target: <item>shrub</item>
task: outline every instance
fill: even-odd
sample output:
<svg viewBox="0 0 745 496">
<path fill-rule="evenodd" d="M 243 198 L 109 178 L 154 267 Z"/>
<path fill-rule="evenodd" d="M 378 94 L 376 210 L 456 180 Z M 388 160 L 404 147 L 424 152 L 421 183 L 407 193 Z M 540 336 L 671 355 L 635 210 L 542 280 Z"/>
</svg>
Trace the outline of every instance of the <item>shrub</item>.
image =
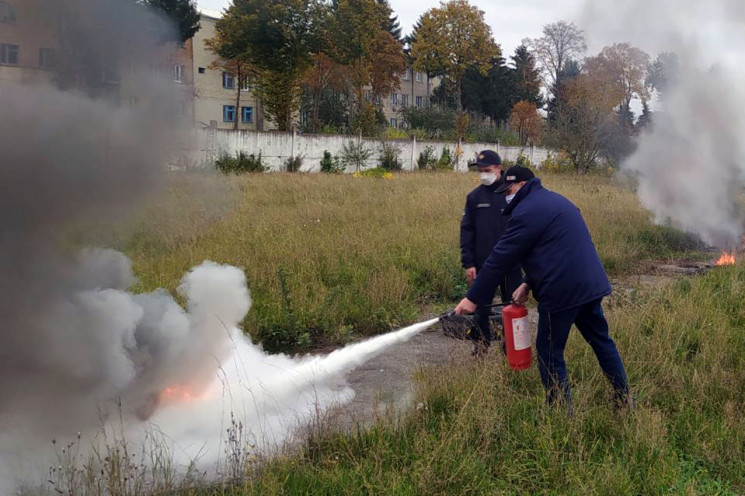
<svg viewBox="0 0 745 496">
<path fill-rule="evenodd" d="M 373 150 L 366 147 L 364 143 L 350 140 L 343 147 L 341 160 L 345 167 L 352 166 L 358 171 L 362 169 L 373 154 Z"/>
<path fill-rule="evenodd" d="M 387 139 L 409 139 L 409 133 L 404 129 L 389 127 L 387 127 L 383 136 Z"/>
<path fill-rule="evenodd" d="M 379 159 L 381 168 L 391 171 L 397 171 L 402 169 L 402 165 L 399 159 L 400 149 L 396 146 L 390 143 L 382 142 L 381 145 L 381 153 Z"/>
<path fill-rule="evenodd" d="M 340 163 L 338 157 L 334 157 L 328 150 L 324 150 L 324 154 L 323 158 L 320 163 L 322 173 L 338 173 L 343 169 Z"/>
<path fill-rule="evenodd" d="M 424 150 L 420 153 L 419 158 L 417 162 L 418 168 L 422 170 L 430 170 L 435 168 L 438 161 L 435 155 L 434 149 L 430 146 L 426 146 Z"/>
<path fill-rule="evenodd" d="M 284 171 L 292 173 L 299 172 L 302 166 L 304 158 L 301 154 L 300 156 L 289 157 L 285 162 L 283 167 Z"/>
<path fill-rule="evenodd" d="M 436 169 L 441 170 L 452 170 L 454 162 L 453 160 L 452 153 L 448 147 L 444 147 L 442 151 L 441 155 L 435 166 Z"/>
<path fill-rule="evenodd" d="M 564 174 L 576 174 L 576 169 L 572 163 L 566 157 L 555 157 L 550 155 L 547 159 L 542 162 L 540 168 L 541 172 Z"/>
<path fill-rule="evenodd" d="M 233 173 L 237 174 L 249 172 L 250 173 L 257 173 L 264 172 L 268 169 L 263 165 L 261 153 L 257 156 L 253 154 L 249 155 L 242 151 L 238 151 L 234 157 L 225 153 L 215 161 L 215 165 L 218 170 L 226 174 Z"/>
</svg>

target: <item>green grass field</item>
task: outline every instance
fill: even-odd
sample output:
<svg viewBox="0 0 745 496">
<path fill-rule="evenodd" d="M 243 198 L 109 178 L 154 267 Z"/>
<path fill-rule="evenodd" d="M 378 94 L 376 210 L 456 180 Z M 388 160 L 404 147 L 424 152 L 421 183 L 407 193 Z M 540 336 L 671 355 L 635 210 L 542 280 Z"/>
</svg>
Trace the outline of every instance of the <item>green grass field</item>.
<svg viewBox="0 0 745 496">
<path fill-rule="evenodd" d="M 239 266 L 246 271 L 254 304 L 243 328 L 272 351 L 301 350 L 319 346 L 340 344 L 359 337 L 382 333 L 417 320 L 424 307 L 442 307 L 460 299 L 466 290 L 459 257 L 459 224 L 466 194 L 476 185 L 474 175 L 446 173 L 398 174 L 391 180 L 332 175 L 270 174 L 238 177 L 176 176 L 169 182 L 166 194 L 148 208 L 131 232 L 119 232 L 114 243 L 131 257 L 140 282 L 138 290 L 174 289 L 185 271 L 206 259 Z M 600 177 L 546 176 L 546 185 L 568 196 L 582 209 L 609 273 L 621 275 L 646 260 L 677 256 L 694 245 L 689 238 L 672 229 L 652 226 L 630 190 L 617 186 L 612 179 Z"/>
<path fill-rule="evenodd" d="M 253 466 L 246 480 L 178 492 L 185 495 L 449 495 L 453 494 L 546 495 L 732 495 L 745 493 L 745 268 L 739 266 L 715 268 L 702 277 L 682 278 L 669 286 L 633 291 L 613 304 L 607 314 L 627 369 L 637 405 L 632 412 L 615 413 L 608 404 L 609 390 L 590 349 L 576 332 L 571 336 L 566 356 L 572 379 L 575 416 L 546 408 L 536 369 L 516 374 L 494 357 L 483 365 L 469 361 L 442 368 L 425 368 L 417 376 L 416 408 L 399 419 L 385 418 L 372 427 L 348 433 L 335 432 L 333 426 L 318 427 L 300 449 Z M 474 186 L 473 175 L 439 174 L 397 175 L 393 180 L 280 174 L 225 178 L 194 176 L 175 177 L 164 195 L 130 228 L 105 235 L 133 258 L 142 291 L 162 286 L 172 290 L 185 270 L 207 258 L 245 268 L 256 303 L 244 325 L 253 336 L 278 350 L 337 343 L 418 320 L 421 309 L 449 305 L 465 291 L 458 260 L 458 225 L 465 194 Z M 608 271 L 617 277 L 632 273 L 646 261 L 698 256 L 695 242 L 673 229 L 653 226 L 631 192 L 610 178 L 548 176 L 544 184 L 570 197 L 582 210 Z"/>
</svg>

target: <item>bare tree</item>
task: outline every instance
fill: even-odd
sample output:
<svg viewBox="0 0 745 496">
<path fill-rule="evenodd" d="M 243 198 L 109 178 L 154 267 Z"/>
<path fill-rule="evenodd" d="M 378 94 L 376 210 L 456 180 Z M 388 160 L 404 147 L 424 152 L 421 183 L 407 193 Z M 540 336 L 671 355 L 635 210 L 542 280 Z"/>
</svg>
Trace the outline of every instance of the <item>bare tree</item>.
<svg viewBox="0 0 745 496">
<path fill-rule="evenodd" d="M 553 95 L 554 89 L 561 83 L 561 76 L 568 61 L 572 59 L 578 59 L 587 49 L 583 31 L 578 29 L 576 25 L 562 20 L 543 26 L 543 37 L 532 39 L 526 39 L 522 42 L 529 48 L 536 59 L 541 69 L 543 82 L 547 91 Z"/>
</svg>

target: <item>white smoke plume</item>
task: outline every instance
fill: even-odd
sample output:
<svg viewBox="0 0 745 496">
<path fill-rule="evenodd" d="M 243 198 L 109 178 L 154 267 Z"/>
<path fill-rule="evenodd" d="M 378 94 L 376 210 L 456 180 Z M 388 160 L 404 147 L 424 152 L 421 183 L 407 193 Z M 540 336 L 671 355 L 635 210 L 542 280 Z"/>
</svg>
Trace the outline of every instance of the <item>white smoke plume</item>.
<svg viewBox="0 0 745 496">
<path fill-rule="evenodd" d="M 128 291 L 135 281 L 130 261 L 120 252 L 103 249 L 72 250 L 64 234 L 69 225 L 119 219 L 159 186 L 167 157 L 177 137 L 174 112 L 182 103 L 173 83 L 155 80 L 149 70 L 168 26 L 129 0 L 33 0 L 49 17 L 66 20 L 59 39 L 71 44 L 69 63 L 53 73 L 54 85 L 0 85 L 0 495 L 12 494 L 21 484 L 39 482 L 54 459 L 53 438 L 60 446 L 80 432 L 83 442 L 92 441 L 100 427 L 120 423 L 130 441 L 139 442 L 151 428 L 164 433 L 176 462 L 186 464 L 197 458 L 204 469 L 213 468 L 225 450 L 220 447 L 232 413 L 262 450 L 278 446 L 308 417 L 354 395 L 344 383 L 344 374 L 394 342 L 405 340 L 434 321 L 348 347 L 325 357 L 299 359 L 266 355 L 237 328 L 252 303 L 241 270 L 206 262 L 186 275 L 179 288 L 186 310 L 166 291 L 138 295 Z M 133 110 L 122 98 L 125 91 L 133 91 L 140 103 Z"/>
<path fill-rule="evenodd" d="M 639 196 L 644 206 L 651 210 L 659 223 L 667 222 L 699 237 L 711 245 L 729 249 L 741 243 L 744 219 L 739 204 L 745 177 L 745 116 L 740 110 L 745 93 L 742 83 L 745 72 L 745 3 L 739 0 L 715 0 L 710 2 L 666 0 L 635 0 L 620 2 L 595 0 L 587 3 L 581 23 L 594 50 L 615 42 L 629 42 L 655 55 L 662 52 L 672 52 L 678 55 L 679 70 L 663 93 L 664 99 L 656 110 L 653 129 L 640 137 L 637 150 L 621 167 L 635 173 L 639 180 Z"/>
</svg>

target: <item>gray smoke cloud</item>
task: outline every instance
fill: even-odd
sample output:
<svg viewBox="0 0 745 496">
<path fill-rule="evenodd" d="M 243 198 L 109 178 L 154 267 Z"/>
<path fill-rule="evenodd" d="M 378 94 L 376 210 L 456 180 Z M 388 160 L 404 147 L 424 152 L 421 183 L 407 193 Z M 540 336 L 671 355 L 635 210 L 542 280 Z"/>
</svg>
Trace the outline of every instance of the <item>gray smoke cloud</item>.
<svg viewBox="0 0 745 496">
<path fill-rule="evenodd" d="M 640 137 L 637 150 L 621 167 L 637 175 L 639 182 L 639 199 L 653 213 L 657 222 L 671 224 L 700 237 L 709 244 L 723 248 L 732 248 L 740 243 L 743 231 L 743 217 L 738 203 L 745 177 L 745 116 L 740 110 L 745 93 L 741 82 L 745 73 L 745 4 L 738 0 L 715 0 L 710 2 L 661 0 L 634 0 L 622 3 L 605 0 L 593 1 L 587 4 L 580 23 L 585 30 L 593 51 L 613 42 L 630 42 L 654 55 L 661 52 L 673 52 L 678 55 L 679 72 L 664 93 L 664 100 L 657 105 L 653 129 Z"/>
<path fill-rule="evenodd" d="M 0 84 L 0 366 L 0 493 L 7 494 L 12 475 L 17 475 L 36 448 L 56 437 L 86 430 L 113 412 L 116 398 L 123 398 L 132 415 L 147 416 L 148 398 L 175 373 L 183 372 L 184 366 L 167 368 L 177 360 L 190 359 L 198 345 L 208 356 L 222 353 L 213 337 L 224 328 L 205 333 L 198 308 L 187 318 L 168 295 L 159 293 L 136 297 L 126 292 L 134 281 L 129 260 L 117 251 L 88 249 L 76 254 L 64 248 L 64 231 L 72 222 L 117 218 L 157 188 L 176 135 L 172 110 L 179 108 L 181 96 L 152 75 L 153 55 L 164 51 L 158 42 L 171 28 L 159 17 L 126 1 L 40 0 L 31 6 L 16 4 L 24 39 L 47 38 L 49 34 L 34 29 L 54 29 L 59 45 L 50 84 Z M 196 364 L 190 373 L 206 382 L 205 367 Z M 128 95 L 136 95 L 140 105 L 132 106 Z M 60 23 L 33 22 L 35 16 Z M 245 314 L 249 307 L 246 301 L 236 312 Z"/>
<path fill-rule="evenodd" d="M 0 85 L 0 494 L 5 495 L 42 480 L 56 460 L 52 440 L 61 446 L 80 435 L 80 463 L 88 463 L 86 449 L 100 448 L 100 433 L 118 429 L 135 451 L 146 443 L 149 433 L 158 432 L 178 469 L 198 460 L 201 469 L 215 471 L 225 453 L 223 438 L 234 417 L 258 449 L 269 450 L 286 441 L 300 424 L 335 404 L 350 400 L 355 394 L 345 383 L 344 374 L 394 343 L 404 341 L 436 321 L 432 321 L 351 346 L 323 357 L 268 356 L 238 328 L 252 304 L 242 270 L 206 261 L 185 275 L 178 290 L 186 309 L 164 290 L 139 295 L 129 291 L 135 281 L 130 259 L 115 250 L 95 248 L 71 249 L 65 235 L 70 225 L 96 225 L 120 219 L 160 185 L 169 153 L 180 141 L 174 113 L 184 102 L 172 83 L 155 79 L 151 70 L 163 48 L 159 43 L 169 29 L 161 19 L 125 0 L 37 0 L 49 18 L 65 20 L 58 33 L 61 48 L 53 85 Z"/>
</svg>

